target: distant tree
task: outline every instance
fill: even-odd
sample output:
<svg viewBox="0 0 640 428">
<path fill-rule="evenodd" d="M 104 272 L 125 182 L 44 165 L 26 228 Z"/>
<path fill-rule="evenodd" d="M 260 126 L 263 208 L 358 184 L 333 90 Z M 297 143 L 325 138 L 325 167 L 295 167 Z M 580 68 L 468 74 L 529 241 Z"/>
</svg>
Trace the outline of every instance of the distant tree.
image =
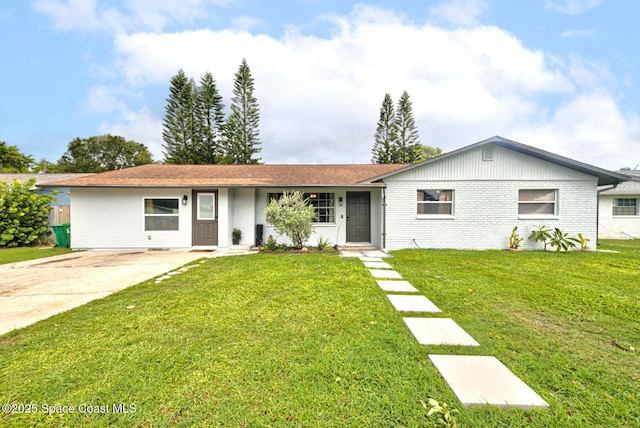
<svg viewBox="0 0 640 428">
<path fill-rule="evenodd" d="M 48 234 L 48 217 L 50 209 L 50 202 L 56 198 L 48 194 L 40 195 L 31 191 L 35 185 L 35 178 L 22 182 L 14 179 L 12 183 L 0 182 L 0 247 L 12 247 L 33 245 Z"/>
<path fill-rule="evenodd" d="M 223 154 L 220 146 L 220 142 L 222 138 L 222 129 L 225 117 L 224 116 L 222 98 L 219 94 L 215 80 L 211 73 L 206 72 L 200 80 L 200 85 L 196 87 L 194 104 L 195 118 L 194 139 L 196 156 L 193 163 L 204 164 L 214 164 L 218 163 L 222 160 Z"/>
<path fill-rule="evenodd" d="M 0 141 L 0 172 L 7 173 L 25 173 L 29 172 L 29 168 L 33 165 L 34 161 L 32 156 L 22 154 L 16 146 L 9 146 L 5 141 Z"/>
<path fill-rule="evenodd" d="M 165 109 L 165 115 L 163 123 L 163 130 L 162 134 L 164 142 L 163 146 L 165 150 L 164 155 L 164 162 L 172 164 L 195 164 L 196 152 L 194 145 L 194 110 L 195 84 L 192 79 L 188 78 L 181 68 L 170 80 L 170 86 L 169 95 Z"/>
<path fill-rule="evenodd" d="M 77 173 L 82 172 L 102 172 L 121 169 L 151 163 L 153 162 L 151 154 L 145 145 L 134 141 L 127 141 L 122 137 L 108 134 L 101 136 L 95 136 L 84 139 L 77 138 L 70 142 L 66 151 L 57 162 L 57 172 Z"/>
<path fill-rule="evenodd" d="M 58 166 L 55 162 L 50 162 L 43 158 L 41 161 L 35 164 L 32 168 L 32 172 L 37 173 L 43 172 L 44 173 L 57 173 L 62 172 Z"/>
<path fill-rule="evenodd" d="M 390 94 L 386 92 L 380 110 L 380 114 L 375 135 L 375 140 L 372 152 L 372 163 L 380 164 L 395 163 L 395 151 L 398 136 L 397 121 L 392 99 Z"/>
<path fill-rule="evenodd" d="M 419 160 L 420 153 L 420 147 L 419 136 L 412 110 L 412 104 L 407 91 L 404 91 L 399 99 L 396 111 L 397 137 L 394 156 L 394 163 L 413 163 Z"/>
<path fill-rule="evenodd" d="M 426 145 L 418 145 L 417 150 L 418 158 L 413 162 L 421 162 L 431 158 L 439 156 L 443 154 L 442 149 L 438 147 L 434 147 Z"/>
<path fill-rule="evenodd" d="M 225 152 L 225 163 L 232 164 L 258 164 L 261 159 L 253 157 L 261 151 L 259 137 L 259 121 L 260 115 L 257 100 L 254 96 L 254 80 L 251 75 L 250 69 L 244 57 L 238 70 L 235 74 L 231 113 L 225 122 L 223 134 L 223 144 Z"/>
</svg>

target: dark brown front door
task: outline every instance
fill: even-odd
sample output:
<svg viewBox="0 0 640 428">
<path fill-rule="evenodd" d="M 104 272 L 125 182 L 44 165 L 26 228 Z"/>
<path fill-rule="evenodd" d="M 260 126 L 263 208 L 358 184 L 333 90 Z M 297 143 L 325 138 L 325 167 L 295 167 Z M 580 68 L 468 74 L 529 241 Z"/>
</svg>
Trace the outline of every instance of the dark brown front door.
<svg viewBox="0 0 640 428">
<path fill-rule="evenodd" d="M 218 196 L 217 191 L 193 191 L 193 246 L 218 246 L 218 213 L 217 208 Z"/>
<path fill-rule="evenodd" d="M 367 243 L 371 242 L 370 229 L 370 192 L 347 192 L 346 196 L 347 202 L 346 206 L 347 210 L 347 224 L 346 228 L 347 234 L 347 242 L 358 243 Z"/>
</svg>

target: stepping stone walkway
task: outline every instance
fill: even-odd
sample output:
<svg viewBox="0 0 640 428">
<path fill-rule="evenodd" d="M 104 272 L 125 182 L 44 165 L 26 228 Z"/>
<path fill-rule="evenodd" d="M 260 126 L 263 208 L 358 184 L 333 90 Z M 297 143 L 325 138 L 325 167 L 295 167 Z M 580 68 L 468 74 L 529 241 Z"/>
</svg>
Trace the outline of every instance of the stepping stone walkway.
<svg viewBox="0 0 640 428">
<path fill-rule="evenodd" d="M 523 408 L 542 407 L 549 407 L 548 403 L 544 400 L 494 356 L 444 355 L 429 354 L 429 358 L 451 388 L 458 399 L 464 406 L 483 405 L 493 405 L 501 407 L 519 407 Z M 403 321 L 420 344 L 429 345 L 446 345 L 481 346 L 451 318 L 432 318 L 404 317 Z M 382 290 L 392 292 L 418 293 L 419 291 L 408 282 L 387 263 L 382 259 L 390 256 L 382 251 L 342 251 L 339 255 L 347 257 L 358 257 L 369 270 Z M 391 295 L 386 296 L 398 312 L 442 312 L 429 299 L 420 295 Z"/>
<path fill-rule="evenodd" d="M 469 334 L 450 318 L 403 318 L 403 320 L 420 344 L 427 345 L 450 345 L 473 346 L 481 346 Z"/>
<path fill-rule="evenodd" d="M 380 288 L 385 291 L 396 292 L 403 292 L 416 293 L 419 291 L 407 281 L 395 280 L 376 280 Z"/>
<path fill-rule="evenodd" d="M 403 278 L 396 272 L 392 270 L 370 269 L 370 271 L 373 277 L 376 278 L 399 279 Z"/>
<path fill-rule="evenodd" d="M 451 387 L 459 401 L 466 406 L 491 404 L 502 407 L 515 406 L 524 408 L 539 407 L 549 407 L 548 403 L 544 400 L 496 358 L 491 356 L 428 355 L 430 359 Z"/>
<path fill-rule="evenodd" d="M 418 295 L 387 295 L 388 298 L 397 311 L 406 312 L 441 312 L 441 310 L 428 299 L 424 296 Z"/>
</svg>

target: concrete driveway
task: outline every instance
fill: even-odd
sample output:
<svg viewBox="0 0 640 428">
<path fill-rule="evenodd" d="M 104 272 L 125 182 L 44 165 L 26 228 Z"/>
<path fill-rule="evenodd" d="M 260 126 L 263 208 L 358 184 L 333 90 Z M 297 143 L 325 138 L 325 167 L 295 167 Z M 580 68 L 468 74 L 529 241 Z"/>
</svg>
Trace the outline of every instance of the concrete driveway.
<svg viewBox="0 0 640 428">
<path fill-rule="evenodd" d="M 114 292 L 176 269 L 188 263 L 204 257 L 211 257 L 213 253 L 184 251 L 88 251 L 10 264 L 0 265 L 0 335 L 17 328 L 21 328 L 56 314 L 84 304 L 92 300 L 102 298 Z"/>
</svg>

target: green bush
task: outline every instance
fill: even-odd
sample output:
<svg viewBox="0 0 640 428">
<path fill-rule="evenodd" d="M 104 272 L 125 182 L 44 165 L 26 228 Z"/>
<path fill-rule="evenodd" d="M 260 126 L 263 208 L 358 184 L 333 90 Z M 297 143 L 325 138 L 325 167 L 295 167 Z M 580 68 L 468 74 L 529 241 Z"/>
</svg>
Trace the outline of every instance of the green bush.
<svg viewBox="0 0 640 428">
<path fill-rule="evenodd" d="M 25 182 L 14 180 L 12 184 L 0 180 L 0 246 L 10 247 L 27 246 L 31 245 L 47 234 L 48 225 L 49 205 L 55 198 L 49 195 L 38 195 L 32 191 L 36 179 L 31 179 Z"/>
<path fill-rule="evenodd" d="M 303 194 L 299 191 L 295 191 L 290 193 L 285 192 L 279 200 L 272 199 L 270 203 L 265 210 L 265 216 L 268 223 L 272 224 L 279 233 L 284 234 L 291 239 L 294 248 L 301 248 L 311 235 L 314 229 L 315 208 L 308 204 L 308 200 L 304 198 Z"/>
</svg>

